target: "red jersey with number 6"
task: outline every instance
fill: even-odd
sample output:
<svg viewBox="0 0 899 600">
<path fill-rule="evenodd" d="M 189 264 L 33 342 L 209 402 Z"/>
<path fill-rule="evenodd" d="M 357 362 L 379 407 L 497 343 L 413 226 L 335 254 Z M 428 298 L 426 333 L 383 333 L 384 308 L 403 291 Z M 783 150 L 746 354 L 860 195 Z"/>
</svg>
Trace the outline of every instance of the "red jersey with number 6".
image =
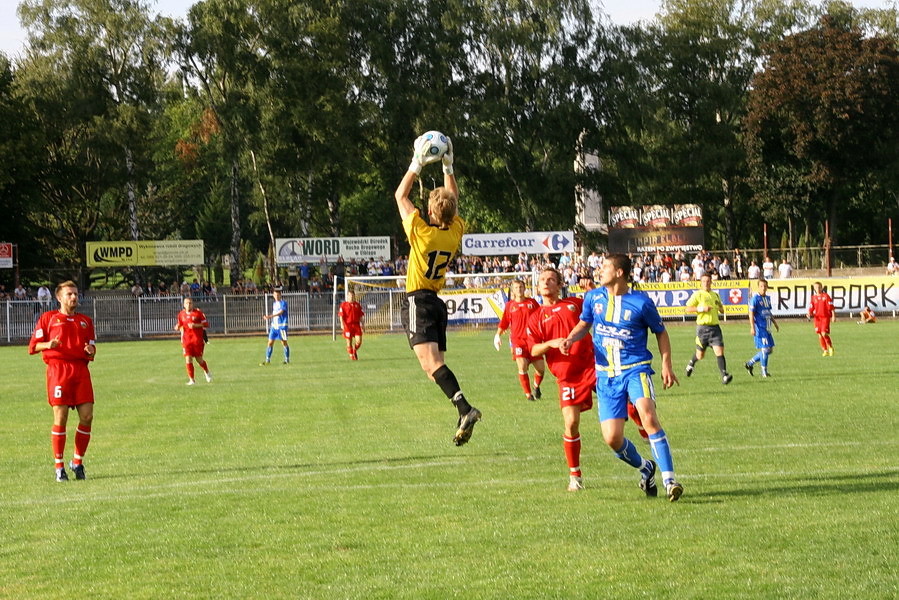
<svg viewBox="0 0 899 600">
<path fill-rule="evenodd" d="M 49 365 L 52 360 L 60 360 L 86 364 L 94 359 L 84 352 L 85 345 L 94 343 L 95 339 L 94 327 L 91 319 L 83 314 L 66 315 L 58 311 L 49 311 L 42 314 L 37 323 L 29 344 L 29 354 L 37 353 L 35 346 L 41 342 L 48 342 L 57 338 L 61 344 L 55 348 L 47 349 L 42 352 L 42 360 Z"/>
</svg>

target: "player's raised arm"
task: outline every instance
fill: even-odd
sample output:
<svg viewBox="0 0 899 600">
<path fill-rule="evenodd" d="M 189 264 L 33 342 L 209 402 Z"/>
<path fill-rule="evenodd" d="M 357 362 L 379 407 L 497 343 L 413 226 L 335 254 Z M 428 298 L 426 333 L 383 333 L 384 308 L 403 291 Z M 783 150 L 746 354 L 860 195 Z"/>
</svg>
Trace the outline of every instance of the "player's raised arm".
<svg viewBox="0 0 899 600">
<path fill-rule="evenodd" d="M 410 194 L 413 186 L 424 165 L 432 163 L 440 160 L 440 156 L 432 155 L 425 153 L 428 143 L 423 136 L 419 136 L 415 141 L 413 145 L 413 156 L 407 171 L 395 192 L 395 198 L 401 218 L 404 219 L 410 214 L 417 210 L 410 199 Z M 455 186 L 455 178 L 450 174 L 449 176 L 445 175 L 445 181 L 447 177 L 452 177 L 454 188 Z"/>
<path fill-rule="evenodd" d="M 458 200 L 459 196 L 457 183 L 454 173 L 454 156 L 452 140 L 447 135 L 447 149 L 442 158 L 442 162 L 444 175 L 444 187 L 457 197 L 457 215 L 458 213 Z"/>
</svg>

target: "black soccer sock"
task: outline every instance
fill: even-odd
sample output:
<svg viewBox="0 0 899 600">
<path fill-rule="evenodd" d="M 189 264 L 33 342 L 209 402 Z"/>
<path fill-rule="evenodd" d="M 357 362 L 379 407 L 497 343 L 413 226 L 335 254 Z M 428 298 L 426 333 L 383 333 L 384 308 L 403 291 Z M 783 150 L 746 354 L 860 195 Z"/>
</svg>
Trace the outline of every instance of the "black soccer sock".
<svg viewBox="0 0 899 600">
<path fill-rule="evenodd" d="M 697 360 L 695 353 L 691 356 L 688 366 L 690 367 L 694 367 Z"/>
<path fill-rule="evenodd" d="M 719 370 L 723 375 L 727 374 L 726 359 L 724 355 L 716 357 Z"/>
<path fill-rule="evenodd" d="M 456 406 L 460 415 L 465 415 L 470 411 L 471 407 L 466 400 L 460 389 L 458 382 L 454 374 L 446 365 L 443 365 L 432 373 L 432 377 L 445 394 Z"/>
</svg>

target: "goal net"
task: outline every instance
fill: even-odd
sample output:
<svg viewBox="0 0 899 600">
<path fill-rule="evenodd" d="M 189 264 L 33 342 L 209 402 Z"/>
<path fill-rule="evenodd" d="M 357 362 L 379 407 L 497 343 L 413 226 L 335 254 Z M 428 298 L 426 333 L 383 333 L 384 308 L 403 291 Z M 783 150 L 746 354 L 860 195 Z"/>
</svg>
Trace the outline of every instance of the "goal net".
<svg viewBox="0 0 899 600">
<path fill-rule="evenodd" d="M 438 294 L 447 306 L 449 327 L 458 330 L 488 328 L 494 329 L 499 322 L 508 299 L 511 283 L 519 279 L 524 281 L 528 295 L 534 297 L 536 293 L 537 271 L 520 273 L 447 274 L 444 289 Z M 333 336 L 335 340 L 340 331 L 340 323 L 337 313 L 340 303 L 346 300 L 347 292 L 353 291 L 365 314 L 365 329 L 369 332 L 403 332 L 401 316 L 402 303 L 405 296 L 405 276 L 352 276 L 346 278 L 345 285 L 334 291 Z"/>
</svg>

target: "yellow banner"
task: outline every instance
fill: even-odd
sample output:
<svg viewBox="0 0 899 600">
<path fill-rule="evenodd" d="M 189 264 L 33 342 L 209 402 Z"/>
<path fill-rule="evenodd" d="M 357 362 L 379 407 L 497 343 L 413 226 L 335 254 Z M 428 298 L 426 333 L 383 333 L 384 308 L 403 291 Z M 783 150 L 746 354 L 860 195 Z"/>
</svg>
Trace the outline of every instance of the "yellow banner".
<svg viewBox="0 0 899 600">
<path fill-rule="evenodd" d="M 133 241 L 86 242 L 87 267 L 150 266 L 187 266 L 205 264 L 203 240 L 143 240 Z"/>
</svg>

